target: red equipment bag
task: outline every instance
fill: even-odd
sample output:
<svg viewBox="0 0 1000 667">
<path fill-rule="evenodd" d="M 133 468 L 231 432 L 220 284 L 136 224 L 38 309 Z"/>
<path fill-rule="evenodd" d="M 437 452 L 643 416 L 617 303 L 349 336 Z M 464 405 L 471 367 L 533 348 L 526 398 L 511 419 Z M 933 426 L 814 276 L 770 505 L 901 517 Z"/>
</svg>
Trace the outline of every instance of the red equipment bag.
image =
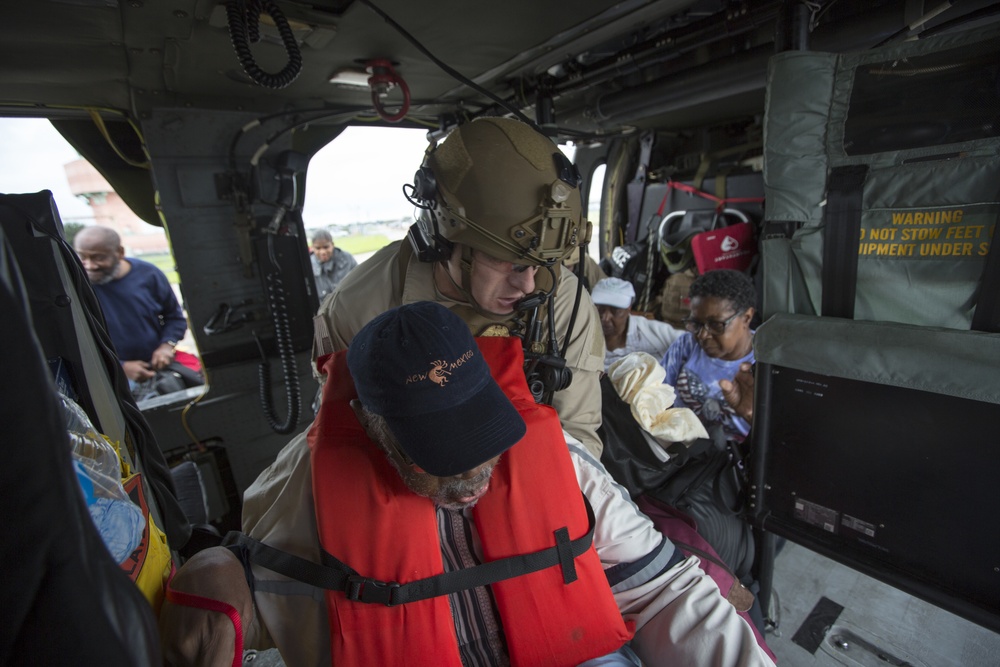
<svg viewBox="0 0 1000 667">
<path fill-rule="evenodd" d="M 757 253 L 757 244 L 752 224 L 748 222 L 742 222 L 713 230 L 702 232 L 691 238 L 691 249 L 699 273 L 703 274 L 714 269 L 731 269 L 739 271 L 747 271 Z"/>
</svg>

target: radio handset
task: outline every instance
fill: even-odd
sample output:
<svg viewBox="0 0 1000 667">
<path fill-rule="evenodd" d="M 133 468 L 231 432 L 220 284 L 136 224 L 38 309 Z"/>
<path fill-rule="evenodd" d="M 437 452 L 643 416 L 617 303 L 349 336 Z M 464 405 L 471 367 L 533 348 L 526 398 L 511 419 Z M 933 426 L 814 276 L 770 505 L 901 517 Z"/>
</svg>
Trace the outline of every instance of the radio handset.
<svg viewBox="0 0 1000 667">
<path fill-rule="evenodd" d="M 572 380 L 572 370 L 566 367 L 566 361 L 559 353 L 552 314 L 552 292 L 537 292 L 522 299 L 517 306 L 518 311 L 526 314 L 526 325 L 522 340 L 525 360 L 524 371 L 529 389 L 537 403 L 551 404 L 553 393 L 569 386 Z M 548 328 L 549 340 L 547 346 L 543 341 L 542 323 L 539 317 L 539 309 L 548 300 Z"/>
<path fill-rule="evenodd" d="M 302 203 L 298 185 L 308 163 L 308 156 L 292 151 L 285 151 L 278 156 L 274 177 L 279 186 L 274 212 L 267 227 L 262 230 L 265 239 L 258 255 L 263 276 L 277 353 L 281 368 L 287 403 L 285 418 L 281 421 L 273 404 L 270 363 L 260 339 L 253 333 L 261 358 L 258 371 L 260 403 L 269 426 L 278 434 L 287 434 L 295 431 L 301 411 L 301 395 L 289 307 L 289 294 L 282 278 L 290 267 L 282 266 L 281 261 L 288 262 L 294 255 L 292 248 L 288 249 L 289 259 L 277 249 L 278 241 L 291 240 L 291 236 L 283 230 L 290 221 L 296 230 L 302 227 L 301 219 Z M 289 243 L 294 248 L 298 243 Z"/>
</svg>

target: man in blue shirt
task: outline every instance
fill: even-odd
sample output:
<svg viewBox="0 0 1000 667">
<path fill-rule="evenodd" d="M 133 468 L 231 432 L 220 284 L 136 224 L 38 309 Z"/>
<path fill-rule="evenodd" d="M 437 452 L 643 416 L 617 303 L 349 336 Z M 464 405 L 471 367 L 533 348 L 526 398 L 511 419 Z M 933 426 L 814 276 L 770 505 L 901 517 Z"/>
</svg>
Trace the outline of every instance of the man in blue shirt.
<svg viewBox="0 0 1000 667">
<path fill-rule="evenodd" d="M 157 371 L 167 368 L 174 362 L 176 344 L 187 331 L 186 319 L 165 275 L 155 265 L 133 258 L 125 258 L 119 235 L 112 229 L 100 226 L 89 226 L 78 232 L 74 240 L 74 246 L 102 307 L 109 333 L 128 378 L 133 384 L 154 379 Z"/>
</svg>

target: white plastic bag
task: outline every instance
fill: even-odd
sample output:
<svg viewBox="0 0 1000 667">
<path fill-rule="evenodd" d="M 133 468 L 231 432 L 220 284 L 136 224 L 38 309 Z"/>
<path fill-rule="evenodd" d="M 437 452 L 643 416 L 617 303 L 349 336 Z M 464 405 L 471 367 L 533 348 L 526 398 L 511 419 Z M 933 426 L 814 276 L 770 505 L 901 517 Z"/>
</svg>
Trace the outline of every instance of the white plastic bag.
<svg viewBox="0 0 1000 667">
<path fill-rule="evenodd" d="M 123 563 L 140 544 L 145 524 L 145 520 L 141 510 L 128 496 L 121 483 L 121 464 L 118 453 L 106 439 L 95 431 L 89 419 L 81 407 L 65 396 L 60 395 L 66 420 L 75 469 L 88 509 L 97 529 L 116 563 Z"/>
</svg>

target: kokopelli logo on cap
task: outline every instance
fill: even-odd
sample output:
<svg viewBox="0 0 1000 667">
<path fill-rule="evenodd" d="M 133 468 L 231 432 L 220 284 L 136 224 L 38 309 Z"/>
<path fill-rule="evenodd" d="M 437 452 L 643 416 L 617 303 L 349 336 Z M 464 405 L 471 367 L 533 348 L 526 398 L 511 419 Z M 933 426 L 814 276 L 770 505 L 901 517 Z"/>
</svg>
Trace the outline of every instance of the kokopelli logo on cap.
<svg viewBox="0 0 1000 667">
<path fill-rule="evenodd" d="M 473 351 L 469 350 L 452 362 L 444 360 L 438 360 L 432 361 L 430 370 L 426 373 L 416 373 L 406 378 L 405 384 L 410 384 L 427 379 L 442 387 L 446 385 L 448 381 L 448 377 L 452 374 L 454 370 L 470 360 L 473 356 Z"/>
<path fill-rule="evenodd" d="M 451 375 L 451 371 L 447 370 L 448 363 L 443 360 L 436 360 L 431 363 L 432 367 L 428 374 L 428 378 L 433 382 L 443 387 L 447 382 L 448 376 Z"/>
</svg>

